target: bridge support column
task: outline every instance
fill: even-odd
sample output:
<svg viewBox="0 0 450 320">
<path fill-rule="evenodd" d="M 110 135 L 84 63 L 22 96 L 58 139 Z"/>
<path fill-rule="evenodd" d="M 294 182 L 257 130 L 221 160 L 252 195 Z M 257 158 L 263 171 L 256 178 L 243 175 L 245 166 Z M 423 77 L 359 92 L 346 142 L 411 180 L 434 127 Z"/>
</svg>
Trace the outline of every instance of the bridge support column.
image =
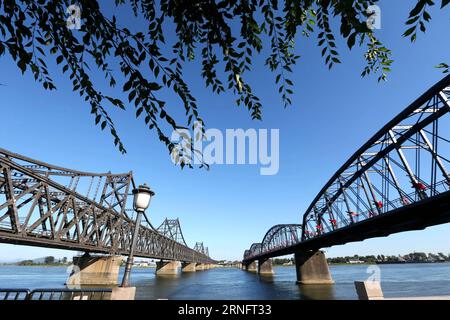
<svg viewBox="0 0 450 320">
<path fill-rule="evenodd" d="M 87 253 L 82 256 L 77 256 L 73 258 L 74 269 L 66 282 L 67 286 L 73 287 L 85 285 L 114 285 L 118 284 L 118 278 L 120 265 L 122 261 L 122 257 L 116 256 L 91 256 Z"/>
<path fill-rule="evenodd" d="M 206 270 L 206 265 L 204 264 L 197 264 L 196 266 L 196 270 L 198 271 L 202 271 Z"/>
<path fill-rule="evenodd" d="M 263 275 L 273 275 L 274 273 L 272 265 L 272 260 L 270 259 L 266 259 L 268 260 L 259 260 L 258 263 L 258 274 Z"/>
<path fill-rule="evenodd" d="M 245 270 L 251 272 L 257 272 L 257 268 L 256 261 L 253 261 L 253 262 L 247 265 L 245 265 Z"/>
<path fill-rule="evenodd" d="M 196 272 L 196 263 L 182 263 L 182 269 L 181 267 L 182 272 Z"/>
<path fill-rule="evenodd" d="M 179 261 L 164 261 L 162 260 L 156 263 L 156 275 L 177 275 L 180 263 Z"/>
<path fill-rule="evenodd" d="M 297 283 L 302 284 L 334 284 L 328 266 L 325 255 L 322 251 L 317 251 L 315 252 L 311 251 L 309 252 L 299 252 L 295 253 L 295 257 L 297 277 Z"/>
</svg>

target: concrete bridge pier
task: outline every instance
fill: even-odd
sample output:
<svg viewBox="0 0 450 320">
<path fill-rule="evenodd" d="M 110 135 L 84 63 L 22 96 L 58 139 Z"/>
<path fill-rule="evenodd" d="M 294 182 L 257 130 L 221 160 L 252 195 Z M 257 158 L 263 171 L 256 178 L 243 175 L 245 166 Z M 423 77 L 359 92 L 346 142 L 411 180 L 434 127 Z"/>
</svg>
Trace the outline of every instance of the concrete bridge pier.
<svg viewBox="0 0 450 320">
<path fill-rule="evenodd" d="M 257 272 L 257 266 L 256 261 L 253 261 L 252 263 L 245 265 L 245 271 L 253 272 Z"/>
<path fill-rule="evenodd" d="M 202 271 L 206 270 L 205 267 L 205 265 L 200 263 L 196 265 L 196 270 L 198 271 Z"/>
<path fill-rule="evenodd" d="M 72 271 L 65 284 L 70 288 L 74 288 L 85 285 L 117 285 L 120 265 L 122 261 L 122 257 L 118 256 L 91 256 L 87 253 L 83 254 L 85 255 L 73 257 L 73 265 Z"/>
<path fill-rule="evenodd" d="M 258 274 L 263 275 L 269 275 L 269 276 L 274 274 L 272 263 L 272 259 L 269 259 L 265 260 L 259 260 L 258 263 Z"/>
<path fill-rule="evenodd" d="M 327 285 L 334 284 L 334 282 L 331 276 L 325 255 L 322 251 L 311 251 L 307 252 L 299 252 L 295 253 L 295 258 L 297 278 L 297 283 L 302 284 L 323 284 Z"/>
<path fill-rule="evenodd" d="M 156 275 L 177 275 L 179 270 L 180 265 L 180 261 L 168 261 L 160 260 L 160 261 L 156 263 Z"/>
<path fill-rule="evenodd" d="M 196 263 L 193 263 L 185 262 L 183 263 L 182 264 L 181 271 L 184 272 L 196 272 Z"/>
</svg>

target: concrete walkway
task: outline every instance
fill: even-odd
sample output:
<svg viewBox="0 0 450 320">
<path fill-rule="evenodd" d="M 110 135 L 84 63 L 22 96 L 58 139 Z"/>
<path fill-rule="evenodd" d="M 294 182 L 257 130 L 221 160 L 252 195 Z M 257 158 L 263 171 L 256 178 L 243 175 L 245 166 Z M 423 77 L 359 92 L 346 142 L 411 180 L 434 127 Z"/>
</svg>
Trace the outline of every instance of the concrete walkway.
<svg viewBox="0 0 450 320">
<path fill-rule="evenodd" d="M 363 282 L 359 281 L 355 281 L 355 286 L 358 296 L 359 300 L 450 300 L 450 296 L 438 296 L 416 297 L 403 297 L 385 298 L 382 291 L 381 287 L 380 282 L 376 281 L 367 281 Z"/>
</svg>

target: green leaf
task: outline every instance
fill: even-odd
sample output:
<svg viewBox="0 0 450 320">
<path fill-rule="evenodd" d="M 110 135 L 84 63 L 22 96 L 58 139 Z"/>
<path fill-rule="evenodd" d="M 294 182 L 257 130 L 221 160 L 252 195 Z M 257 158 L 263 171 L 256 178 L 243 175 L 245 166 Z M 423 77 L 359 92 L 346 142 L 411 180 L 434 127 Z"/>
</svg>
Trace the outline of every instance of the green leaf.
<svg viewBox="0 0 450 320">
<path fill-rule="evenodd" d="M 151 82 L 150 82 L 149 85 L 150 90 L 152 91 L 156 91 L 162 88 L 163 87 L 158 84 L 159 83 Z"/>
<path fill-rule="evenodd" d="M 125 92 L 129 90 L 130 90 L 130 89 L 132 85 L 132 81 L 130 80 L 126 82 L 123 87 L 123 91 Z"/>
<path fill-rule="evenodd" d="M 411 10 L 409 17 L 413 17 L 419 14 L 425 6 L 427 2 L 427 0 L 419 0 L 415 7 Z"/>
<path fill-rule="evenodd" d="M 19 61 L 17 64 L 20 69 L 23 75 L 24 72 L 25 74 L 27 64 L 26 63 L 24 59 L 20 60 Z"/>
<path fill-rule="evenodd" d="M 134 98 L 136 94 L 136 91 L 134 90 L 132 90 L 128 96 L 129 103 L 130 102 L 134 99 Z"/>
<path fill-rule="evenodd" d="M 352 33 L 348 38 L 347 43 L 347 44 L 350 50 L 355 45 L 357 32 Z"/>
<path fill-rule="evenodd" d="M 414 26 L 410 28 L 405 31 L 403 35 L 404 37 L 408 37 L 410 35 L 415 31 L 416 27 Z"/>
<path fill-rule="evenodd" d="M 435 68 L 442 69 L 444 69 L 441 71 L 445 74 L 450 72 L 450 66 L 446 63 L 440 63 L 439 65 L 435 66 Z"/>
<path fill-rule="evenodd" d="M 82 53 L 84 50 L 84 46 L 82 45 L 78 45 L 73 48 L 73 52 L 78 53 Z"/>
</svg>

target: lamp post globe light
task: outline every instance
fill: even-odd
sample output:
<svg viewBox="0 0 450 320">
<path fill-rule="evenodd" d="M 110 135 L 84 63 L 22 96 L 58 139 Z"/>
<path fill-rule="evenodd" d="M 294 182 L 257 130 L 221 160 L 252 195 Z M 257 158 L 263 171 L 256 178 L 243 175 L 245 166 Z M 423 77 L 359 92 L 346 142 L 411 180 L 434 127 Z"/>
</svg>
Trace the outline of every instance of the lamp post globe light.
<svg viewBox="0 0 450 320">
<path fill-rule="evenodd" d="M 134 210 L 137 212 L 144 212 L 149 206 L 151 199 L 155 194 L 146 184 L 144 184 L 133 190 L 134 199 L 133 204 Z"/>
<path fill-rule="evenodd" d="M 129 279 L 134 258 L 134 252 L 137 240 L 142 215 L 149 206 L 151 199 L 155 194 L 146 184 L 144 184 L 133 190 L 133 208 L 137 213 L 134 231 L 131 244 L 130 251 L 128 256 L 124 274 L 121 287 L 128 287 L 129 283 Z"/>
</svg>

